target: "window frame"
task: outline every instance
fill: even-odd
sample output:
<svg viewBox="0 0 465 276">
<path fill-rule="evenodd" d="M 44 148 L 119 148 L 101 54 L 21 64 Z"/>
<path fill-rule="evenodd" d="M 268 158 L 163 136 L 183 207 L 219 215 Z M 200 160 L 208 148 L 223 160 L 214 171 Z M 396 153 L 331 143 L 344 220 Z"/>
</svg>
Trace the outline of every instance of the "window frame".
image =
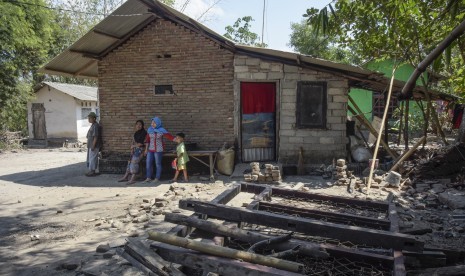
<svg viewBox="0 0 465 276">
<path fill-rule="evenodd" d="M 327 82 L 321 81 L 298 81 L 297 85 L 296 106 L 296 122 L 295 127 L 298 129 L 327 129 L 327 111 L 328 105 L 327 101 L 328 97 L 327 90 Z M 320 86 L 322 89 L 323 96 L 322 103 L 322 120 L 321 124 L 316 125 L 314 124 L 301 124 L 301 107 L 302 109 L 301 103 L 302 93 L 305 93 L 303 89 L 303 85 L 307 85 Z"/>
</svg>

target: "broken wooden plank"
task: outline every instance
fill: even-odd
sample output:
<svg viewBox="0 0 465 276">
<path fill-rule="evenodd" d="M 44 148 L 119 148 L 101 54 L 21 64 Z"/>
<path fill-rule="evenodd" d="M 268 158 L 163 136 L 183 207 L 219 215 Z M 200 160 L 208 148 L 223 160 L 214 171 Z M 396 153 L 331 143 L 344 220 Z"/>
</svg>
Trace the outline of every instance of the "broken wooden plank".
<svg viewBox="0 0 465 276">
<path fill-rule="evenodd" d="M 270 199 L 272 191 L 271 187 L 267 187 L 259 194 L 255 197 L 255 199 L 245 208 L 252 210 L 257 209 L 260 201 Z"/>
<path fill-rule="evenodd" d="M 344 241 L 350 241 L 359 244 L 364 244 L 377 246 L 381 246 L 385 248 L 406 249 L 413 251 L 423 250 L 423 243 L 408 235 L 379 230 L 370 229 L 354 226 L 348 226 L 327 222 L 318 221 L 313 219 L 293 217 L 284 215 L 274 214 L 262 211 L 249 210 L 194 200 L 179 200 L 179 208 L 190 210 L 220 219 L 239 222 L 244 222 L 267 226 L 286 230 L 290 231 L 294 231 L 310 235 L 332 238 Z"/>
<path fill-rule="evenodd" d="M 184 276 L 186 275 L 175 268 L 170 267 L 170 264 L 164 260 L 157 254 L 151 250 L 148 246 L 144 245 L 141 241 L 134 239 L 129 239 L 124 248 L 127 253 L 132 257 L 150 270 L 158 275 L 165 275 Z"/>
<path fill-rule="evenodd" d="M 240 193 L 242 185 L 238 184 L 237 184 L 232 187 L 226 190 L 214 198 L 211 202 L 222 204 L 226 204 L 238 194 Z M 175 235 L 180 237 L 184 237 L 191 233 L 192 229 L 187 226 L 179 225 L 174 227 L 167 232 L 169 234 Z M 192 214 L 192 216 L 198 216 L 198 214 Z M 203 218 L 206 219 L 206 217 Z"/>
<path fill-rule="evenodd" d="M 285 205 L 273 203 L 264 202 L 260 202 L 258 206 L 258 210 L 265 211 L 289 214 L 290 215 L 297 215 L 302 218 L 323 219 L 326 221 L 348 225 L 348 224 L 363 227 L 386 230 L 390 229 L 390 220 L 378 219 L 355 215 L 332 212 L 322 211 L 310 209 L 306 209 Z"/>
<path fill-rule="evenodd" d="M 166 274 L 157 274 L 153 272 L 148 268 L 135 259 L 130 255 L 124 249 L 120 248 L 116 248 L 116 254 L 117 254 L 129 262 L 133 267 L 137 268 L 142 271 L 145 275 L 153 276 L 164 275 L 168 275 Z"/>
<path fill-rule="evenodd" d="M 268 186 L 246 183 L 241 183 L 241 191 L 247 191 L 255 186 L 259 186 L 262 190 L 267 187 L 271 187 L 272 191 L 271 196 L 281 197 L 280 196 L 292 198 L 305 201 L 306 200 L 314 200 L 329 201 L 327 202 L 346 204 L 353 206 L 367 207 L 379 209 L 384 211 L 388 211 L 389 204 L 385 202 L 379 202 L 363 200 L 354 199 L 345 197 L 337 196 L 332 196 L 299 191 L 285 189 Z"/>
<path fill-rule="evenodd" d="M 325 258 L 329 255 L 336 258 L 345 258 L 354 261 L 367 262 L 373 264 L 381 264 L 389 268 L 393 266 L 393 257 L 384 255 L 374 254 L 363 251 L 326 244 L 319 244 L 296 239 L 292 239 L 286 243 L 276 245 L 275 248 L 282 251 L 294 248 L 295 246 L 300 245 L 299 252 L 300 254 L 316 258 Z M 165 216 L 165 221 L 173 223 L 192 226 L 191 228 L 201 229 L 205 231 L 232 238 L 246 242 L 253 243 L 270 238 L 271 236 L 256 232 L 248 231 L 238 228 L 232 228 L 215 222 L 202 220 L 194 217 L 189 217 L 181 214 L 167 213 Z"/>
<path fill-rule="evenodd" d="M 241 192 L 241 185 L 237 184 L 232 187 L 226 190 L 220 194 L 211 201 L 212 203 L 225 204 L 229 202 L 231 200 Z"/>
<path fill-rule="evenodd" d="M 243 261 L 220 257 L 217 257 L 199 253 L 195 251 L 161 243 L 153 243 L 151 246 L 157 249 L 157 252 L 165 259 L 171 262 L 178 263 L 188 267 L 200 269 L 222 275 L 229 276 L 227 275 L 236 276 L 242 275 L 247 276 L 297 276 L 302 274 L 295 273 L 270 267 L 251 263 Z"/>
<path fill-rule="evenodd" d="M 148 231 L 149 239 L 181 247 L 195 250 L 204 253 L 211 254 L 215 256 L 224 257 L 235 259 L 239 259 L 256 264 L 268 266 L 293 272 L 303 272 L 303 265 L 299 263 L 289 261 L 247 252 L 224 247 L 207 244 L 197 241 L 157 232 Z"/>
</svg>

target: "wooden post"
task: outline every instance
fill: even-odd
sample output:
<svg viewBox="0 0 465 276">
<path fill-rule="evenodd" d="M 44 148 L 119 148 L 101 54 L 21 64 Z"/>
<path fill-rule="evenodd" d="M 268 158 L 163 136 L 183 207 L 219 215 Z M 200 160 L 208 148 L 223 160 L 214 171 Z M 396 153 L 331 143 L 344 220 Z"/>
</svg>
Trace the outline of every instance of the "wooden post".
<svg viewBox="0 0 465 276">
<path fill-rule="evenodd" d="M 357 111 L 356 111 L 351 107 L 349 105 L 347 106 L 349 111 L 354 114 L 357 114 L 356 117 L 364 126 L 368 128 L 371 133 L 376 137 L 378 137 L 378 133 L 377 130 L 375 130 L 371 124 L 365 117 L 362 113 L 361 111 L 353 100 L 349 94 L 349 100 Z M 397 154 L 390 149 L 388 144 L 383 140 L 380 140 L 381 143 L 388 153 L 390 155 L 395 159 L 398 157 Z"/>
<path fill-rule="evenodd" d="M 404 140 L 405 150 L 408 150 L 409 146 L 409 132 L 408 134 L 409 128 L 409 102 L 408 98 L 405 102 L 405 106 L 404 121 Z"/>
<path fill-rule="evenodd" d="M 409 157 L 410 157 L 413 152 L 426 140 L 426 136 L 423 136 L 415 145 L 400 158 L 389 171 L 395 171 L 401 163 Z"/>
<path fill-rule="evenodd" d="M 398 134 L 397 145 L 398 146 L 400 146 L 401 136 L 402 136 L 403 122 L 404 105 L 404 101 L 401 101 L 400 117 Z"/>
<path fill-rule="evenodd" d="M 207 253 L 216 256 L 225 257 L 235 259 L 240 259 L 249 262 L 267 266 L 294 272 L 303 272 L 303 265 L 299 263 L 279 259 L 234 249 L 208 244 L 185 238 L 178 237 L 164 233 L 149 231 L 149 239 L 156 241 L 194 250 L 204 253 Z"/>
<path fill-rule="evenodd" d="M 373 173 L 375 165 L 379 146 L 380 142 L 382 139 L 382 132 L 384 125 L 386 121 L 388 111 L 391 97 L 395 73 L 397 66 L 395 66 L 392 71 L 392 75 L 386 101 L 385 106 L 383 117 L 382 119 L 380 128 L 379 133 L 374 151 L 373 158 L 372 157 L 373 162 L 371 162 L 370 171 L 368 179 L 367 188 L 367 192 L 368 192 L 371 186 L 372 176 L 373 178 Z"/>
</svg>

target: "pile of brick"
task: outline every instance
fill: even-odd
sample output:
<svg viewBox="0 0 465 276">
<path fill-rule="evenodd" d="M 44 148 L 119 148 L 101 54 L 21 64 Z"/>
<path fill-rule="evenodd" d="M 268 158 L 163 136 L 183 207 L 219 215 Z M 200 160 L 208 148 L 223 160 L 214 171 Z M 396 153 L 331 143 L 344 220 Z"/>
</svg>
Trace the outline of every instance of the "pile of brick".
<svg viewBox="0 0 465 276">
<path fill-rule="evenodd" d="M 275 166 L 271 164 L 265 164 L 265 169 L 263 174 L 260 168 L 260 164 L 257 162 L 252 162 L 251 164 L 250 162 L 251 170 L 252 170 L 250 174 L 244 174 L 244 178 L 246 182 L 268 183 L 277 182 L 282 180 L 281 173 L 279 166 Z"/>
<path fill-rule="evenodd" d="M 353 176 L 351 171 L 347 171 L 347 167 L 346 162 L 344 159 L 338 159 L 336 163 L 336 166 L 334 166 L 333 174 L 333 178 L 336 179 L 336 185 L 347 185 Z"/>
</svg>

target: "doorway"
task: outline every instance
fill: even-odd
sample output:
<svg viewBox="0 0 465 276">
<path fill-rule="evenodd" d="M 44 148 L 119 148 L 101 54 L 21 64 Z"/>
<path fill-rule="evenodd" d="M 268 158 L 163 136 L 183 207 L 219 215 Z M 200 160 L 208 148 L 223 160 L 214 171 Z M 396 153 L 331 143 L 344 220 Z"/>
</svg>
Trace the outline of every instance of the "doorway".
<svg viewBox="0 0 465 276">
<path fill-rule="evenodd" d="M 46 126 L 45 117 L 45 108 L 43 103 L 32 103 L 32 107 L 31 109 L 32 113 L 33 127 L 33 131 L 34 139 L 37 140 L 46 140 L 47 138 Z"/>
<path fill-rule="evenodd" d="M 274 161 L 276 158 L 276 83 L 262 82 L 241 82 L 241 132 L 242 162 L 261 161 Z"/>
</svg>

